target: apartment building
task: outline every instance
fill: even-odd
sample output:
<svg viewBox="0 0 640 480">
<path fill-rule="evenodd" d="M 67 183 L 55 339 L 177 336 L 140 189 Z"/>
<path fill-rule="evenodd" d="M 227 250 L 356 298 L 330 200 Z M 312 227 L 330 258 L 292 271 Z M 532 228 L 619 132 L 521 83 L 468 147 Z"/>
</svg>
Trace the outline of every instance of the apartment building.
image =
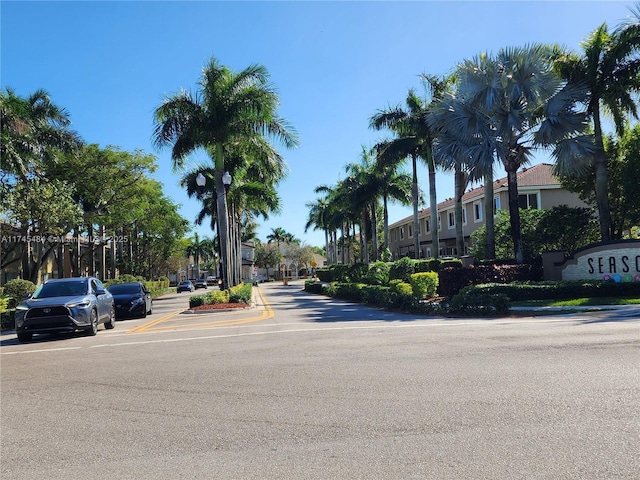
<svg viewBox="0 0 640 480">
<path fill-rule="evenodd" d="M 431 210 L 427 208 L 419 211 L 419 231 L 414 233 L 413 214 L 389 225 L 390 238 L 389 245 L 394 260 L 406 256 L 413 258 L 432 258 L 437 247 L 440 256 L 458 256 L 456 245 L 455 201 L 451 198 L 438 204 L 438 219 L 439 245 L 433 246 L 432 239 Z M 586 205 L 577 195 L 564 189 L 557 178 L 553 176 L 552 165 L 543 163 L 531 167 L 524 168 L 517 173 L 520 208 L 547 209 L 561 205 L 572 207 L 585 207 Z M 467 191 L 463 196 L 463 227 L 465 251 L 459 255 L 468 255 L 471 233 L 482 226 L 485 222 L 484 199 L 485 187 L 481 186 Z M 501 209 L 508 210 L 508 192 L 507 177 L 494 181 L 494 213 Z M 415 254 L 415 233 L 419 239 L 419 251 Z"/>
</svg>

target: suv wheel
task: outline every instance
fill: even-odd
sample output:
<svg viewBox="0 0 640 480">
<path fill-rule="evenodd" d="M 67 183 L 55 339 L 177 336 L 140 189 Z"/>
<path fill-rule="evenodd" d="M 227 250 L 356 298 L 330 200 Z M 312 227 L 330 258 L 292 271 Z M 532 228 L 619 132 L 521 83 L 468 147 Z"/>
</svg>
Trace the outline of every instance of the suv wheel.
<svg viewBox="0 0 640 480">
<path fill-rule="evenodd" d="M 111 306 L 110 309 L 110 316 L 108 321 L 104 324 L 106 329 L 113 329 L 115 326 L 115 310 L 113 306 Z"/>
<path fill-rule="evenodd" d="M 23 332 L 18 332 L 17 335 L 18 341 L 22 343 L 31 341 L 33 333 Z"/>
<path fill-rule="evenodd" d="M 89 327 L 87 327 L 85 331 L 86 335 L 90 336 L 94 336 L 97 334 L 98 326 L 98 318 L 97 313 L 95 309 L 92 309 L 90 316 L 90 320 L 91 324 Z"/>
</svg>

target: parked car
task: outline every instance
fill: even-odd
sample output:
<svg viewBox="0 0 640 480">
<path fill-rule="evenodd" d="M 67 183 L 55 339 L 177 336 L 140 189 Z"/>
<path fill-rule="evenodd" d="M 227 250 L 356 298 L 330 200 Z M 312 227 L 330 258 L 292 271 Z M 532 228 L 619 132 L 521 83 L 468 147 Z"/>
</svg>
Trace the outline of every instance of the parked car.
<svg viewBox="0 0 640 480">
<path fill-rule="evenodd" d="M 143 318 L 152 313 L 152 301 L 151 294 L 141 282 L 132 282 L 128 283 L 115 284 L 108 287 L 108 291 L 114 296 L 116 319 L 141 317 Z"/>
<path fill-rule="evenodd" d="M 115 309 L 113 296 L 96 277 L 82 277 L 78 278 L 54 279 L 41 284 L 30 297 L 17 305 L 15 313 L 15 321 L 17 337 L 20 342 L 27 342 L 31 340 L 33 335 L 47 333 L 83 331 L 88 335 L 96 335 L 99 324 L 103 323 L 106 329 L 111 329 L 115 327 Z"/>
<path fill-rule="evenodd" d="M 194 286 L 195 289 L 203 288 L 206 289 L 207 287 L 207 283 L 205 279 L 199 279 L 195 281 Z"/>
<path fill-rule="evenodd" d="M 217 286 L 222 282 L 216 277 L 212 276 L 208 276 L 206 280 L 207 285 L 210 286 Z"/>
<path fill-rule="evenodd" d="M 179 283 L 177 287 L 177 293 L 180 293 L 184 291 L 192 292 L 196 289 L 195 288 L 192 282 L 188 280 Z"/>
</svg>

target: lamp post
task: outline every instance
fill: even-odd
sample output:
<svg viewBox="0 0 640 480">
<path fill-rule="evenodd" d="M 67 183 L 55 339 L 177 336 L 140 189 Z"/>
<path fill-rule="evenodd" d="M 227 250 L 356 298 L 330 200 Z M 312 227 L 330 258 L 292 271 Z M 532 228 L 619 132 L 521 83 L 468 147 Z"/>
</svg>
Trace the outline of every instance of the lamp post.
<svg viewBox="0 0 640 480">
<path fill-rule="evenodd" d="M 223 173 L 222 170 L 215 170 L 217 222 L 221 256 L 220 261 L 221 266 L 220 270 L 220 274 L 222 278 L 222 289 L 227 290 L 230 286 L 229 281 L 231 277 L 229 239 L 229 230 L 227 212 L 226 194 L 231 183 L 232 178 L 228 171 Z M 196 185 L 203 190 L 206 184 L 206 178 L 201 172 L 195 177 Z"/>
</svg>

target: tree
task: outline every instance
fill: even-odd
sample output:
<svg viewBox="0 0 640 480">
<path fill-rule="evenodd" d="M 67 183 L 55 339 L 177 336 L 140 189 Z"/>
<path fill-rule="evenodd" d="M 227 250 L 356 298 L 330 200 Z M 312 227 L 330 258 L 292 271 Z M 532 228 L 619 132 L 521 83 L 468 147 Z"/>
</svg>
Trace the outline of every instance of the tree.
<svg viewBox="0 0 640 480">
<path fill-rule="evenodd" d="M 305 227 L 305 234 L 311 226 L 315 229 L 321 229 L 325 235 L 325 251 L 327 256 L 329 257 L 331 251 L 330 246 L 330 236 L 333 230 L 331 224 L 330 206 L 326 197 L 317 199 L 313 202 L 308 203 L 305 205 L 309 210 L 308 218 Z M 334 263 L 333 259 L 329 258 L 330 263 Z"/>
<path fill-rule="evenodd" d="M 6 244 L 3 242 L 2 268 L 9 266 L 5 262 L 11 250 L 17 253 L 13 258 L 21 258 L 23 278 L 38 284 L 38 276 L 40 268 L 60 243 L 60 238 L 82 219 L 82 212 L 73 198 L 73 187 L 69 184 L 57 179 L 48 180 L 34 177 L 19 182 L 16 186 L 0 199 L 0 206 L 4 212 L 2 220 L 8 224 L 18 226 L 20 241 Z"/>
<path fill-rule="evenodd" d="M 54 104 L 45 90 L 40 89 L 26 98 L 19 97 L 12 88 L 7 88 L 0 92 L 0 130 L 1 134 L 0 149 L 0 156 L 3 179 L 9 174 L 24 178 L 31 174 L 37 173 L 42 165 L 47 163 L 57 156 L 60 152 L 69 152 L 79 147 L 82 142 L 77 133 L 69 129 L 70 121 L 68 111 Z"/>
<path fill-rule="evenodd" d="M 640 184 L 640 170 L 638 166 L 638 158 L 640 158 L 640 124 L 633 127 L 627 126 L 620 138 L 610 135 L 604 138 L 604 147 L 607 160 L 608 181 L 609 183 L 607 189 L 610 196 L 610 216 L 611 220 L 610 229 L 612 239 L 621 239 L 629 232 L 632 227 L 640 225 L 640 197 L 637 192 Z M 596 176 L 593 163 L 582 176 L 568 175 L 559 177 L 563 185 L 568 190 L 578 193 L 581 199 L 591 206 L 597 207 Z"/>
<path fill-rule="evenodd" d="M 582 44 L 583 52 L 581 56 L 564 52 L 556 56 L 555 66 L 562 76 L 572 84 L 586 87 L 588 94 L 586 101 L 587 111 L 593 123 L 594 139 L 594 152 L 587 158 L 592 160 L 595 177 L 595 198 L 598 209 L 601 240 L 606 241 L 612 238 L 613 230 L 610 205 L 607 155 L 605 151 L 601 112 L 605 109 L 613 118 L 618 136 L 623 134 L 626 114 L 638 119 L 637 99 L 633 96 L 640 91 L 640 4 L 636 4 L 635 9 L 631 9 L 633 16 L 628 21 L 624 22 L 613 32 L 609 33 L 606 22 L 599 26 Z M 585 166 L 585 157 L 577 157 L 570 151 L 558 157 L 558 170 L 562 175 L 583 173 Z"/>
<path fill-rule="evenodd" d="M 406 100 L 407 109 L 403 110 L 399 105 L 385 110 L 380 110 L 370 118 L 370 126 L 378 130 L 388 128 L 396 134 L 396 138 L 388 141 L 380 142 L 377 147 L 379 165 L 388 165 L 395 166 L 404 161 L 407 157 L 411 157 L 412 162 L 413 182 L 412 188 L 414 225 L 413 229 L 416 233 L 414 240 L 414 256 L 419 256 L 419 240 L 418 236 L 419 228 L 418 215 L 419 193 L 417 174 L 417 159 L 422 159 L 427 166 L 429 175 L 429 190 L 431 217 L 431 225 L 438 225 L 437 201 L 435 175 L 436 164 L 433 155 L 432 147 L 436 136 L 434 130 L 427 121 L 428 107 L 433 100 L 441 97 L 447 90 L 451 82 L 450 78 L 444 78 L 440 79 L 434 76 L 422 75 L 423 86 L 425 94 L 424 98 L 420 98 L 413 89 L 409 90 Z M 435 259 L 439 254 L 439 246 L 438 229 L 434 227 L 432 231 L 432 245 Z"/>
<path fill-rule="evenodd" d="M 182 167 L 185 158 L 197 149 L 205 149 L 214 162 L 216 203 L 223 269 L 223 288 L 228 289 L 231 276 L 228 218 L 226 192 L 222 177 L 228 166 L 225 157 L 225 151 L 229 151 L 234 143 L 246 144 L 266 136 L 281 141 L 285 147 L 295 147 L 298 142 L 294 131 L 276 112 L 279 102 L 278 95 L 268 81 L 268 72 L 263 66 L 253 65 L 235 74 L 212 57 L 203 69 L 199 92 L 194 95 L 184 90 L 166 99 L 154 112 L 155 127 L 153 135 L 155 147 L 162 148 L 171 145 L 174 168 Z"/>
<path fill-rule="evenodd" d="M 586 127 L 586 113 L 579 108 L 585 93 L 584 89 L 567 85 L 552 71 L 551 49 L 545 45 L 535 44 L 528 46 L 501 49 L 496 56 L 480 55 L 464 62 L 456 69 L 459 80 L 457 97 L 445 97 L 445 103 L 440 106 L 441 111 L 446 109 L 444 130 L 450 132 L 459 131 L 454 137 L 459 141 L 457 157 L 466 159 L 469 164 L 478 166 L 478 170 L 487 172 L 495 157 L 501 162 L 507 173 L 510 228 L 516 263 L 522 263 L 524 259 L 518 198 L 517 172 L 520 167 L 528 164 L 534 149 L 552 148 L 552 155 L 557 158 L 570 152 L 575 156 L 587 156 L 592 150 L 590 137 L 582 134 Z"/>
<path fill-rule="evenodd" d="M 254 256 L 254 264 L 260 268 L 266 269 L 267 277 L 269 279 L 269 268 L 279 265 L 282 259 L 282 255 L 278 247 L 272 244 L 263 244 L 261 243 L 256 245 Z"/>
<path fill-rule="evenodd" d="M 581 208 L 571 208 L 564 205 L 545 210 L 527 209 L 521 209 L 523 249 L 524 258 L 529 261 L 539 259 L 544 251 L 559 250 L 568 255 L 582 246 L 592 243 L 597 236 L 598 229 L 594 217 L 589 209 Z M 509 214 L 503 210 L 498 210 L 495 226 L 496 246 L 496 257 L 503 259 L 509 258 L 512 249 L 511 242 Z M 472 241 L 471 255 L 478 260 L 490 260 L 494 258 L 486 255 L 486 226 L 482 226 L 471 234 Z"/>
</svg>

